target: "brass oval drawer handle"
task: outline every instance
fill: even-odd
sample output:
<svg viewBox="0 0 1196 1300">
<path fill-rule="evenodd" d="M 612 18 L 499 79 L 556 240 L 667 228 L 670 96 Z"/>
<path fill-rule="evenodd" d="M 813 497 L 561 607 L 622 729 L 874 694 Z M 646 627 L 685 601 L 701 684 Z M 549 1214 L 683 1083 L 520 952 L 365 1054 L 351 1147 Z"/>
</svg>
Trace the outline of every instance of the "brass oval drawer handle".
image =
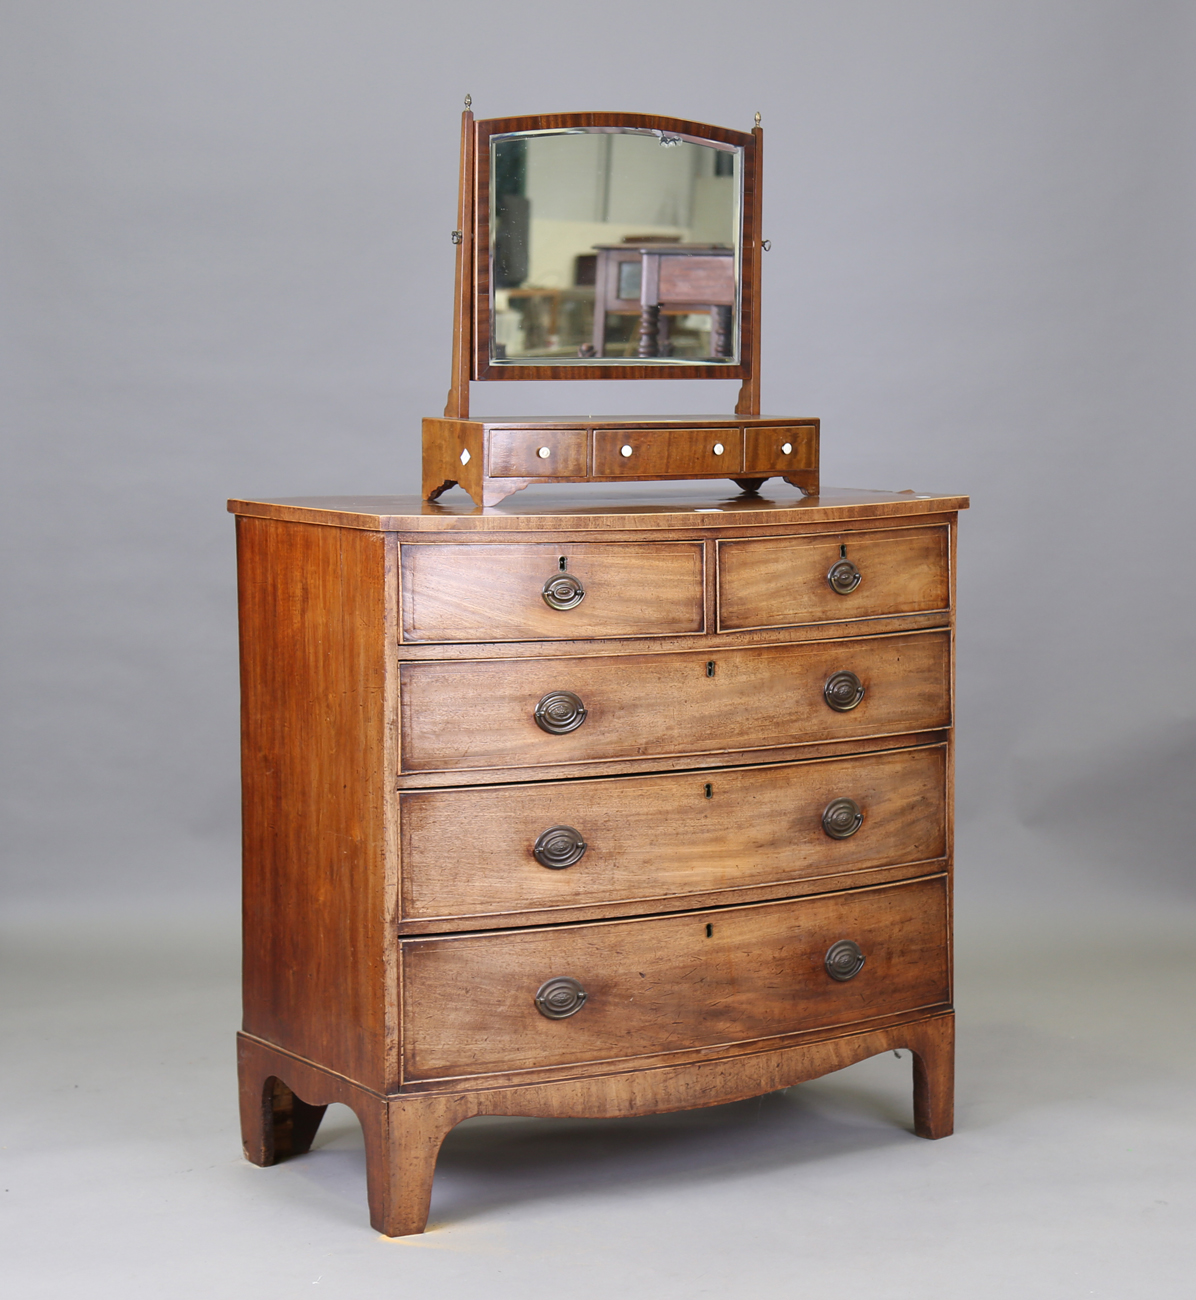
<svg viewBox="0 0 1196 1300">
<path fill-rule="evenodd" d="M 577 863 L 584 855 L 588 846 L 579 832 L 575 828 L 565 825 L 557 825 L 547 829 L 538 836 L 533 847 L 533 855 L 542 866 L 555 870 L 565 869 Z"/>
<path fill-rule="evenodd" d="M 587 995 L 582 985 L 575 979 L 568 977 L 555 977 L 542 984 L 535 995 L 535 1005 L 540 1014 L 550 1019 L 563 1019 L 573 1015 L 584 1005 Z"/>
<path fill-rule="evenodd" d="M 840 940 L 833 944 L 827 952 L 825 958 L 825 967 L 828 974 L 833 980 L 844 982 L 854 978 L 864 966 L 866 958 L 858 944 L 850 940 Z"/>
<path fill-rule="evenodd" d="M 579 696 L 569 691 L 554 691 L 546 694 L 542 697 L 535 708 L 534 719 L 537 725 L 544 731 L 551 734 L 563 734 L 573 731 L 583 724 L 587 716 L 587 711 Z"/>
<path fill-rule="evenodd" d="M 839 671 L 828 678 L 824 686 L 823 696 L 828 706 L 835 711 L 844 712 L 854 709 L 864 698 L 865 689 L 858 676 L 849 671 Z"/>
<path fill-rule="evenodd" d="M 542 596 L 545 603 L 551 608 L 557 610 L 569 610 L 579 605 L 585 597 L 585 590 L 581 581 L 572 574 L 562 573 L 551 576 L 542 586 Z"/>
<path fill-rule="evenodd" d="M 839 559 L 827 573 L 827 581 L 832 590 L 841 595 L 852 594 L 860 584 L 862 580 L 862 574 L 858 567 L 851 561 L 847 559 Z"/>
<path fill-rule="evenodd" d="M 828 837 L 838 840 L 849 838 L 859 830 L 863 821 L 863 812 L 854 800 L 845 797 L 833 800 L 824 809 L 821 820 L 823 830 Z"/>
</svg>

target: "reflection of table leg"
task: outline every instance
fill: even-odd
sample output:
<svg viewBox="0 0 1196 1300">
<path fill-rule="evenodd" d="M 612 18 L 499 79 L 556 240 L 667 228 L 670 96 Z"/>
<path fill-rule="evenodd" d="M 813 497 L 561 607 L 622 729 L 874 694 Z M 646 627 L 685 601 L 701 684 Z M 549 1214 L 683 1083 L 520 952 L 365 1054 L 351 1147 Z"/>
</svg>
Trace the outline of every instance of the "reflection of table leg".
<svg viewBox="0 0 1196 1300">
<path fill-rule="evenodd" d="M 659 355 L 658 333 L 660 313 L 660 305 L 655 303 L 644 303 L 641 308 L 641 314 L 637 355 L 641 358 L 651 358 Z"/>
<path fill-rule="evenodd" d="M 713 305 L 711 309 L 711 355 L 716 358 L 729 357 L 731 353 L 731 307 L 727 305 Z"/>
</svg>

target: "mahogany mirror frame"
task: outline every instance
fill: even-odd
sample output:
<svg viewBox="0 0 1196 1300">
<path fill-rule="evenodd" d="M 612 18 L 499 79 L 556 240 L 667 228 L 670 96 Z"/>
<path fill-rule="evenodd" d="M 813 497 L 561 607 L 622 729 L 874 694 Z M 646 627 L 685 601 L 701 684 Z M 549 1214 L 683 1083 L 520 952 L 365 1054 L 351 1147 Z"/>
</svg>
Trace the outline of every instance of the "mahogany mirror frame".
<svg viewBox="0 0 1196 1300">
<path fill-rule="evenodd" d="M 453 371 L 445 417 L 468 418 L 470 381 L 545 380 L 740 379 L 741 386 L 735 414 L 760 415 L 758 342 L 760 319 L 762 128 L 758 125 L 749 133 L 663 116 L 605 112 L 544 115 L 476 120 L 468 107 L 462 116 L 462 140 L 454 309 Z M 742 150 L 742 224 L 740 254 L 739 364 L 603 364 L 580 360 L 575 364 L 492 364 L 490 357 L 490 146 L 491 137 L 516 132 L 573 129 L 588 127 L 619 127 L 687 136 L 732 145 Z"/>
</svg>

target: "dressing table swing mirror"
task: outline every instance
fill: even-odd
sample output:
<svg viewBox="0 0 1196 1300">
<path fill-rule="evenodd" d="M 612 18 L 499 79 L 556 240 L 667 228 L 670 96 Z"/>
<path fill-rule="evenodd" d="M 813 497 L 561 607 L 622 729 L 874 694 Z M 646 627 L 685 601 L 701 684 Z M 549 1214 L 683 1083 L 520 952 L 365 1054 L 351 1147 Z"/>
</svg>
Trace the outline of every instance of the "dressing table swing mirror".
<svg viewBox="0 0 1196 1300">
<path fill-rule="evenodd" d="M 762 129 L 748 133 L 640 114 L 590 113 L 475 121 L 467 106 L 463 121 L 452 378 L 444 418 L 423 421 L 423 490 L 430 501 L 457 483 L 480 505 L 492 506 L 531 483 L 728 479 L 750 493 L 774 475 L 813 496 L 818 490 L 818 419 L 761 417 L 759 368 Z M 470 381 L 680 378 L 740 380 L 739 399 L 733 416 L 470 419 Z"/>
<path fill-rule="evenodd" d="M 440 1143 L 457 1122 L 479 1115 L 600 1118 L 649 1114 L 753 1098 L 900 1048 L 913 1060 L 913 1132 L 932 1139 L 952 1132 L 951 900 L 955 534 L 965 497 L 819 489 L 817 420 L 759 415 L 761 135 L 650 116 L 598 113 L 476 121 L 464 115 L 452 385 L 445 417 L 423 421 L 424 495 L 232 500 L 237 521 L 242 701 L 244 1016 L 238 1051 L 243 1140 L 248 1159 L 263 1166 L 308 1151 L 328 1103 L 348 1104 L 363 1125 L 371 1224 L 391 1237 L 424 1231 Z M 727 417 L 474 419 L 468 411 L 471 381 L 670 378 L 738 378 L 739 406 Z M 606 483 L 597 489 L 513 495 L 530 484 Z M 637 482 L 717 480 L 659 494 Z"/>
</svg>

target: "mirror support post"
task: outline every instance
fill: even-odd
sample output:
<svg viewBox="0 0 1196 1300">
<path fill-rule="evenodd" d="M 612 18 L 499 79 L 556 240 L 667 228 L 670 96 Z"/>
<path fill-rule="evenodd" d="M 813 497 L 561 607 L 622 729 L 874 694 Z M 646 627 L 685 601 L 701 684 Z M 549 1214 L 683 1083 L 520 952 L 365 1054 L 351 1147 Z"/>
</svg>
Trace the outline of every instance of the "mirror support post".
<svg viewBox="0 0 1196 1300">
<path fill-rule="evenodd" d="M 743 255 L 750 258 L 750 275 L 742 277 L 745 288 L 750 286 L 751 300 L 742 304 L 743 315 L 747 318 L 748 329 L 741 329 L 741 358 L 747 369 L 747 374 L 742 383 L 735 411 L 739 415 L 758 416 L 761 412 L 760 389 L 760 369 L 762 262 L 762 126 L 756 125 L 752 132 L 754 139 L 753 157 L 750 173 L 745 175 L 744 195 L 745 211 Z"/>
<path fill-rule="evenodd" d="M 474 194 L 473 189 L 474 147 L 473 112 L 468 108 L 462 113 L 462 129 L 458 221 L 457 229 L 460 233 L 460 241 L 457 245 L 454 293 L 454 322 L 451 382 L 444 414 L 446 418 L 469 418 L 474 284 Z"/>
</svg>

